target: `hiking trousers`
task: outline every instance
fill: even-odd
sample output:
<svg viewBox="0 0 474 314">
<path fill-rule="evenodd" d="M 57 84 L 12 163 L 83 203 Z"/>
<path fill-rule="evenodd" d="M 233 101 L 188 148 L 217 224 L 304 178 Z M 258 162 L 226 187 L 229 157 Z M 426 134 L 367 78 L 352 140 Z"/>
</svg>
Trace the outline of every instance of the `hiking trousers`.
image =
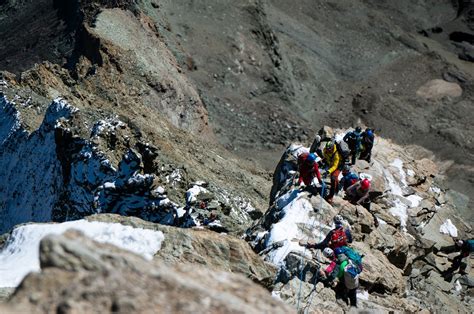
<svg viewBox="0 0 474 314">
<path fill-rule="evenodd" d="M 339 180 L 338 178 L 341 170 L 337 169 L 331 174 L 331 185 L 328 197 L 326 198 L 331 201 L 335 194 L 338 189 Z"/>
</svg>

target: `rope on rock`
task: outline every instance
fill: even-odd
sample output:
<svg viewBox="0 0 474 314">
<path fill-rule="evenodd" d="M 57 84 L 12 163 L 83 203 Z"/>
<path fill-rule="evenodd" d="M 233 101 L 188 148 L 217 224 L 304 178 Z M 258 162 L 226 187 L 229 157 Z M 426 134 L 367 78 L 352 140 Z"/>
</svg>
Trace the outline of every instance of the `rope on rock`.
<svg viewBox="0 0 474 314">
<path fill-rule="evenodd" d="M 321 193 L 320 198 L 321 196 L 320 204 L 317 215 L 313 216 L 313 221 L 310 229 L 313 230 L 316 221 L 316 217 L 318 217 L 320 222 L 319 225 L 319 233 L 321 233 L 321 214 L 325 192 L 325 184 L 323 180 L 323 184 L 321 189 Z M 303 272 L 304 268 L 303 266 L 303 262 L 307 247 L 307 245 L 306 245 L 303 251 L 300 262 L 301 271 L 300 274 L 300 283 L 298 291 L 297 306 L 297 311 L 299 311 L 302 286 L 303 278 Z M 306 239 L 309 240 L 309 234 Z"/>
</svg>

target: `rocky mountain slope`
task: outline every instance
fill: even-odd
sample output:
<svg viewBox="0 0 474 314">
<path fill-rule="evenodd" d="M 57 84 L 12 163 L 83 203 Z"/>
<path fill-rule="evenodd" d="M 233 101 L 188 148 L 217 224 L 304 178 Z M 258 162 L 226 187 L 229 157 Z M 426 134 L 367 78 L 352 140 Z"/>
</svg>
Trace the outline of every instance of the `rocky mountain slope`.
<svg viewBox="0 0 474 314">
<path fill-rule="evenodd" d="M 366 255 L 360 295 L 364 308 L 383 311 L 468 311 L 472 306 L 472 272 L 446 282 L 440 275 L 450 264 L 454 256 L 437 252 L 440 246 L 453 243 L 451 237 L 472 237 L 472 211 L 467 203 L 473 194 L 472 63 L 473 4 L 465 1 L 305 1 L 246 1 L 76 0 L 0 1 L 0 230 L 0 259 L 12 281 L 1 283 L 0 296 L 15 291 L 0 311 L 72 312 L 77 311 L 148 311 L 147 303 L 170 312 L 235 312 L 348 311 L 331 290 L 314 281 L 314 272 L 326 261 L 316 252 L 302 249 L 298 240 L 318 239 L 329 229 L 332 216 L 339 212 L 352 226 L 356 239 L 354 246 Z M 382 196 L 373 204 L 380 227 L 369 213 L 338 198 L 332 206 L 291 186 L 296 153 L 312 140 L 314 131 L 324 125 L 347 128 L 356 124 L 375 126 L 377 137 L 373 164 L 358 163 L 358 171 L 372 175 L 374 190 Z M 145 247 L 152 262 L 107 244 L 98 244 L 87 236 L 140 253 L 136 246 Z M 72 225 L 84 232 L 46 237 L 39 245 L 44 229 L 59 234 Z M 14 272 L 18 263 L 27 266 L 22 274 Z M 93 230 L 87 221 L 106 224 Z M 39 250 L 38 257 L 22 259 Z M 40 270 L 27 276 L 17 288 L 25 273 Z"/>
<path fill-rule="evenodd" d="M 192 229 L 170 227 L 136 218 L 109 214 L 94 215 L 86 218 L 89 223 L 102 223 L 90 235 L 102 242 L 126 245 L 128 250 L 140 249 L 139 253 L 153 258 L 153 264 L 146 264 L 141 258 L 109 246 L 99 245 L 74 232 L 61 236 L 51 236 L 44 238 L 39 246 L 41 274 L 29 274 L 4 306 L 6 311 L 24 311 L 85 310 L 93 308 L 145 311 L 152 307 L 174 312 L 202 311 L 233 312 L 238 310 L 232 306 L 240 298 L 246 300 L 241 305 L 251 312 L 269 311 L 342 312 L 350 310 L 345 304 L 337 300 L 334 291 L 318 281 L 317 271 L 328 262 L 320 253 L 300 246 L 299 241 L 319 241 L 331 228 L 332 216 L 341 214 L 352 229 L 355 240 L 352 246 L 364 254 L 359 296 L 361 309 L 386 312 L 453 311 L 468 313 L 474 302 L 472 298 L 473 278 L 472 260 L 468 259 L 468 274 L 456 274 L 447 281 L 441 275 L 450 265 L 455 254 L 445 254 L 438 249 L 452 243 L 452 237 L 472 237 L 472 225 L 461 217 L 464 208 L 456 206 L 451 193 L 438 187 L 438 183 L 443 180 L 436 163 L 427 158 L 414 159 L 413 155 L 423 149 L 416 146 L 405 148 L 379 137 L 372 165 L 359 161 L 356 170 L 372 177 L 372 192 L 382 194 L 372 205 L 375 218 L 363 207 L 351 205 L 339 195 L 331 206 L 318 196 L 312 196 L 292 185 L 297 154 L 308 149 L 298 144 L 291 145 L 283 156 L 275 174 L 277 190 L 275 200 L 263 217 L 247 230 L 245 237 L 248 243 L 231 235 L 196 228 Z M 5 236 L 0 260 L 12 261 L 14 256 L 23 255 L 21 242 L 38 243 L 41 235 L 34 231 L 24 232 L 36 224 L 14 228 L 13 234 Z M 90 233 L 91 228 L 82 222 L 73 221 L 56 225 L 44 226 L 44 230 L 80 229 Z M 158 299 L 148 300 L 150 287 L 165 285 Z M 109 230 L 123 226 L 130 229 L 113 233 L 105 231 L 101 237 L 100 230 Z M 16 274 L 18 268 L 12 265 L 5 273 Z M 213 288 L 216 283 L 221 296 L 216 300 Z M 160 233 L 155 236 L 142 234 L 148 230 Z M 82 294 L 72 293 L 71 289 L 84 290 Z M 89 299 L 100 291 L 102 298 Z M 188 298 L 182 299 L 182 290 L 187 291 Z M 154 237 L 159 240 L 159 246 L 153 245 Z M 272 292 L 273 301 L 269 292 L 263 293 L 262 287 Z M 283 300 L 288 306 L 278 302 L 275 298 Z M 41 286 L 42 294 L 34 293 Z M 129 237 L 131 230 L 138 234 Z M 25 263 L 17 259 L 16 265 Z M 374 218 L 380 223 L 376 228 Z M 29 247 L 28 252 L 37 251 Z M 203 295 L 206 290 L 210 297 Z M 202 290 L 203 281 L 206 289 Z M 167 293 L 180 292 L 176 295 Z"/>
<path fill-rule="evenodd" d="M 219 140 L 242 157 L 256 160 L 271 170 L 279 152 L 294 139 L 305 140 L 323 125 L 338 127 L 355 126 L 359 122 L 375 127 L 378 133 L 401 144 L 417 144 L 435 152 L 440 160 L 454 162 L 445 169 L 450 173 L 450 185 L 462 192 L 474 196 L 473 185 L 469 178 L 473 172 L 473 146 L 472 111 L 474 66 L 472 62 L 474 30 L 473 18 L 474 6 L 470 1 L 437 0 L 433 1 L 317 1 L 303 0 L 296 4 L 286 1 L 198 1 L 181 0 L 157 2 L 159 8 L 147 7 L 146 11 L 152 19 L 160 23 L 163 36 L 187 74 L 197 86 L 209 112 L 211 124 Z M 450 82 L 458 92 L 451 92 Z M 433 80 L 440 80 L 438 85 L 433 85 Z"/>
</svg>

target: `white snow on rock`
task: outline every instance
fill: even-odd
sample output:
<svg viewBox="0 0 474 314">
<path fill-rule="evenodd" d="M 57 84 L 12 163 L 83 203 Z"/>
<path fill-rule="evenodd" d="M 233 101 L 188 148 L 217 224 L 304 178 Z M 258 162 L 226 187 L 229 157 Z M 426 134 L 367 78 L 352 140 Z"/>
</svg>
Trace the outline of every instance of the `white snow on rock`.
<svg viewBox="0 0 474 314">
<path fill-rule="evenodd" d="M 16 287 L 29 272 L 40 270 L 39 259 L 39 244 L 42 238 L 50 234 L 60 234 L 69 229 L 80 230 L 86 235 L 99 242 L 108 243 L 112 244 L 140 255 L 149 260 L 151 260 L 156 253 L 161 248 L 161 244 L 164 239 L 164 235 L 161 231 L 157 231 L 141 229 L 114 223 L 93 222 L 89 222 L 85 220 L 79 220 L 57 224 L 34 224 L 21 226 L 14 229 L 3 249 L 0 252 L 0 287 Z"/>
<path fill-rule="evenodd" d="M 408 208 L 418 207 L 423 198 L 417 195 L 410 195 L 406 197 L 403 194 L 403 189 L 408 186 L 406 179 L 406 174 L 403 168 L 403 161 L 397 158 L 389 165 L 398 170 L 399 181 L 398 179 L 397 181 L 392 173 L 389 169 L 383 169 L 384 177 L 390 189 L 391 193 L 390 198 L 392 202 L 392 206 L 390 209 L 390 213 L 394 216 L 399 218 L 401 225 L 402 229 L 406 231 L 406 225 L 408 217 L 408 213 L 407 212 Z"/>
<path fill-rule="evenodd" d="M 406 197 L 406 199 L 407 199 L 411 202 L 411 206 L 409 207 L 415 208 L 413 207 L 418 207 L 423 199 L 423 198 L 417 195 L 413 194 Z"/>
<path fill-rule="evenodd" d="M 440 233 L 449 235 L 452 237 L 457 237 L 458 235 L 458 231 L 454 224 L 452 223 L 450 219 L 447 219 L 440 227 L 439 232 L 440 230 Z"/>
<path fill-rule="evenodd" d="M 125 123 L 124 123 L 117 118 L 119 117 L 114 117 L 104 120 L 100 120 L 96 123 L 94 125 L 92 128 L 91 133 L 91 137 L 95 137 L 99 136 L 104 133 L 114 133 L 117 128 L 126 126 L 125 125 Z"/>
<path fill-rule="evenodd" d="M 298 244 L 298 242 L 293 239 L 300 239 L 304 237 L 301 231 L 301 226 L 297 225 L 305 224 L 309 227 L 316 225 L 314 220 L 309 218 L 309 213 L 313 211 L 313 207 L 307 198 L 301 196 L 298 190 L 292 190 L 277 200 L 277 206 L 282 209 L 283 216 L 277 223 L 273 224 L 266 242 L 266 247 L 268 247 L 274 243 L 282 241 L 283 245 L 272 251 L 268 255 L 269 260 L 274 264 L 278 266 L 281 266 L 286 256 L 291 252 L 298 251 L 310 255 L 310 252 Z M 315 236 L 322 238 L 323 235 L 315 234 Z"/>
<path fill-rule="evenodd" d="M 195 185 L 193 187 L 187 190 L 186 195 L 186 200 L 187 204 L 193 203 L 197 201 L 197 196 L 202 193 L 209 193 L 209 191 L 201 186 Z"/>
</svg>

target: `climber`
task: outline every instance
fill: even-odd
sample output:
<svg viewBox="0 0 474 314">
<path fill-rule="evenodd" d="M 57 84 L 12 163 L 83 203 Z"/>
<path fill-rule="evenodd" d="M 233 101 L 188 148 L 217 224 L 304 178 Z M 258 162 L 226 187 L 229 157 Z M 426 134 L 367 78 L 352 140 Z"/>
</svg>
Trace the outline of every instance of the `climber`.
<svg viewBox="0 0 474 314">
<path fill-rule="evenodd" d="M 350 201 L 353 205 L 360 205 L 367 209 L 374 219 L 374 223 L 375 227 L 378 227 L 379 223 L 377 218 L 371 209 L 370 188 L 371 184 L 368 179 L 363 179 L 355 183 L 346 189 L 346 196 L 345 194 L 346 199 Z"/>
<path fill-rule="evenodd" d="M 322 152 L 320 148 L 321 141 L 321 137 L 320 135 L 316 135 L 314 140 L 310 147 L 310 153 L 315 153 L 319 155 L 320 156 L 322 156 Z"/>
<path fill-rule="evenodd" d="M 358 181 L 350 186 L 346 190 L 346 197 L 349 201 L 355 205 L 363 205 L 366 209 L 370 210 L 370 197 L 369 199 L 370 182 L 368 179 L 364 179 Z"/>
<path fill-rule="evenodd" d="M 342 188 L 342 190 L 346 191 L 350 186 L 359 181 L 359 177 L 356 173 L 352 172 L 350 166 L 348 165 L 344 165 L 342 169 L 342 174 L 343 176 L 339 182 L 339 192 Z"/>
<path fill-rule="evenodd" d="M 356 164 L 356 160 L 361 151 L 362 135 L 362 130 L 360 126 L 356 127 L 354 131 L 351 131 L 346 134 L 343 139 L 348 145 L 351 152 L 352 159 L 351 160 L 352 165 Z"/>
<path fill-rule="evenodd" d="M 344 228 L 344 218 L 340 215 L 336 215 L 333 219 L 335 226 L 335 228 L 331 230 L 321 242 L 315 244 L 305 243 L 302 241 L 300 241 L 300 245 L 308 247 L 308 248 L 323 249 L 328 247 L 332 249 L 335 249 L 342 246 L 346 246 L 348 243 L 352 243 L 352 236 L 349 228 Z"/>
<path fill-rule="evenodd" d="M 300 186 L 303 182 L 312 194 L 316 194 L 317 190 L 313 183 L 315 176 L 319 182 L 322 186 L 324 184 L 322 180 L 318 165 L 316 161 L 317 157 L 314 153 L 303 153 L 298 156 L 299 177 L 297 183 Z"/>
<path fill-rule="evenodd" d="M 369 128 L 368 128 L 361 134 L 362 138 L 361 143 L 362 149 L 360 155 L 360 159 L 366 160 L 366 161 L 370 163 L 371 159 L 371 154 L 374 143 L 374 130 Z"/>
<path fill-rule="evenodd" d="M 342 297 L 344 301 L 352 306 L 357 307 L 357 289 L 359 286 L 359 275 L 362 270 L 361 258 L 360 255 L 350 248 L 344 247 L 347 250 L 338 250 L 340 249 L 333 250 L 330 248 L 325 248 L 323 251 L 323 255 L 331 261 L 330 265 L 323 271 L 320 271 L 320 275 L 324 283 L 334 283 L 337 279 L 337 283 L 335 287 L 336 296 Z M 359 265 L 343 252 L 348 252 L 358 257 L 360 265 Z"/>
<path fill-rule="evenodd" d="M 327 142 L 323 152 L 323 158 L 326 165 L 328 169 L 325 175 L 329 174 L 331 179 L 331 185 L 330 189 L 329 194 L 326 199 L 328 203 L 332 203 L 334 195 L 338 189 L 338 177 L 340 173 L 340 169 L 343 166 L 341 157 L 333 141 Z"/>
<path fill-rule="evenodd" d="M 441 246 L 440 251 L 449 254 L 449 253 L 460 252 L 460 254 L 456 256 L 453 260 L 451 267 L 444 271 L 442 274 L 446 281 L 451 281 L 453 276 L 454 271 L 458 269 L 460 274 L 466 274 L 467 263 L 461 261 L 466 257 L 467 257 L 474 252 L 474 239 L 468 239 L 466 240 L 457 240 L 454 245 L 442 247 Z"/>
</svg>

